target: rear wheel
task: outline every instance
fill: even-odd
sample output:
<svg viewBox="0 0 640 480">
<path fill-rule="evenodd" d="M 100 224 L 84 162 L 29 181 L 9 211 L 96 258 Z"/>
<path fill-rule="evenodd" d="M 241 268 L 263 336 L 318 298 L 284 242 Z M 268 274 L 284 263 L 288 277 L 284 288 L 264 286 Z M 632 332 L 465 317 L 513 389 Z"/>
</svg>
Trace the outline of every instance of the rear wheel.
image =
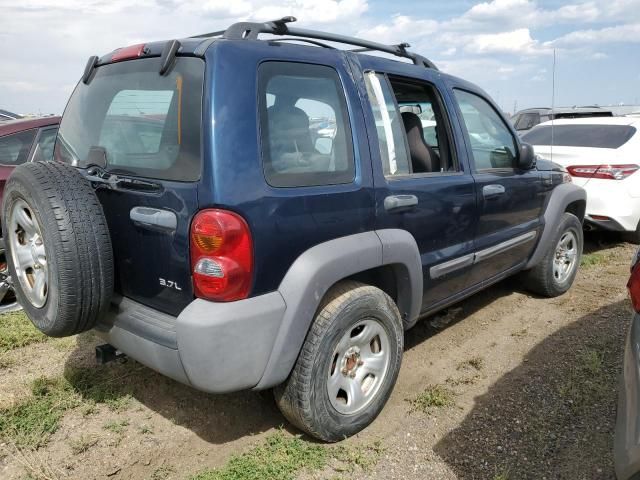
<svg viewBox="0 0 640 480">
<path fill-rule="evenodd" d="M 110 238 L 103 211 L 93 189 L 74 167 L 52 162 L 25 163 L 16 168 L 5 185 L 2 218 L 2 224 L 7 255 L 8 270 L 12 278 L 17 298 L 34 325 L 44 333 L 51 336 L 67 336 L 91 329 L 108 308 L 113 290 L 113 264 Z"/>
<path fill-rule="evenodd" d="M 355 434 L 370 424 L 378 415 L 388 399 L 395 384 L 400 367 L 403 349 L 403 330 L 401 317 L 393 300 L 378 288 L 350 281 L 340 283 L 329 292 L 314 321 L 292 373 L 287 382 L 274 390 L 278 406 L 289 421 L 305 432 L 321 440 L 335 442 Z"/>
<path fill-rule="evenodd" d="M 580 264 L 584 242 L 582 225 L 577 217 L 569 213 L 564 213 L 555 235 L 545 255 L 538 265 L 525 273 L 525 282 L 528 289 L 540 295 L 547 297 L 554 297 L 564 294 L 572 285 Z"/>
</svg>

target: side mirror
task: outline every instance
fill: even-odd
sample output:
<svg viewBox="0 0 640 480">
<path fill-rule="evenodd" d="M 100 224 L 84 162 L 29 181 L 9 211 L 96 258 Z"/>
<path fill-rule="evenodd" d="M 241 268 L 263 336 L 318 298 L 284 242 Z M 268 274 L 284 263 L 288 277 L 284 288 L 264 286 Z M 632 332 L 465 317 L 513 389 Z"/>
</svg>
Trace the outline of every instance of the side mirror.
<svg viewBox="0 0 640 480">
<path fill-rule="evenodd" d="M 521 143 L 517 163 L 519 168 L 523 170 L 532 170 L 535 166 L 536 161 L 535 153 L 533 148 L 530 144 L 526 143 Z"/>
</svg>

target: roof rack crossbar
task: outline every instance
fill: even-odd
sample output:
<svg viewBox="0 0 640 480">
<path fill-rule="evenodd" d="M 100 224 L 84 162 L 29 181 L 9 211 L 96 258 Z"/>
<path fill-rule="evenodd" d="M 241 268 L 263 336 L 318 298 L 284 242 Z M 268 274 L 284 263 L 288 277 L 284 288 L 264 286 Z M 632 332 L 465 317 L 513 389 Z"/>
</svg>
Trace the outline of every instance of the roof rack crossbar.
<svg viewBox="0 0 640 480">
<path fill-rule="evenodd" d="M 240 22 L 233 24 L 224 31 L 198 35 L 192 38 L 198 38 L 214 36 L 221 36 L 226 39 L 232 40 L 249 39 L 257 39 L 260 34 L 285 35 L 310 39 L 322 40 L 361 47 L 352 51 L 356 52 L 363 51 L 378 51 L 409 59 L 415 64 L 436 70 L 438 69 L 430 60 L 420 55 L 406 50 L 410 46 L 407 42 L 395 45 L 388 45 L 354 37 L 300 28 L 290 27 L 286 24 L 297 21 L 295 17 L 289 16 L 276 20 L 262 23 L 250 22 Z"/>
</svg>

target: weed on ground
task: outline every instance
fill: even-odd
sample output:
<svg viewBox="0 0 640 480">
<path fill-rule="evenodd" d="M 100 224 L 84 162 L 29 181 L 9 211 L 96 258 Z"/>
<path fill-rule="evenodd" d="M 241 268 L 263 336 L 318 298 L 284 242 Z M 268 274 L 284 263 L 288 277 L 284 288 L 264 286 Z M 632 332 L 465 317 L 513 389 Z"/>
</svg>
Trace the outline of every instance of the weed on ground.
<svg viewBox="0 0 640 480">
<path fill-rule="evenodd" d="M 441 385 L 431 385 L 413 399 L 406 400 L 410 403 L 412 411 L 420 411 L 424 413 L 428 413 L 432 411 L 432 409 L 446 407 L 454 405 L 455 401 L 453 392 L 447 388 Z"/>
<path fill-rule="evenodd" d="M 33 343 L 44 342 L 49 338 L 37 330 L 23 312 L 12 312 L 4 314 L 0 317 L 0 354 L 18 348 L 26 346 Z"/>
</svg>

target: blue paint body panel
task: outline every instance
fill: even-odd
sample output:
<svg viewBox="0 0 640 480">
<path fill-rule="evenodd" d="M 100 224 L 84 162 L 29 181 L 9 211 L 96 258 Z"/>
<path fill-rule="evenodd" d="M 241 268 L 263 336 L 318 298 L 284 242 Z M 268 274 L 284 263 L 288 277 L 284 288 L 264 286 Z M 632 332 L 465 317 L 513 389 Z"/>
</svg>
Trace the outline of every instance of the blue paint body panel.
<svg viewBox="0 0 640 480">
<path fill-rule="evenodd" d="M 468 89 L 491 101 L 486 94 L 473 85 L 435 70 L 373 56 L 280 42 L 216 40 L 202 53 L 206 63 L 202 115 L 202 173 L 199 181 L 191 183 L 163 182 L 161 194 L 99 191 L 112 233 L 120 293 L 142 303 L 175 316 L 193 300 L 189 259 L 189 228 L 194 215 L 203 208 L 223 208 L 239 213 L 250 226 L 254 249 L 254 275 L 250 298 L 276 290 L 293 262 L 304 252 L 321 243 L 344 236 L 380 229 L 403 229 L 414 235 L 421 257 L 424 283 L 423 312 L 527 261 L 535 246 L 535 241 L 513 248 L 494 261 L 471 264 L 434 280 L 430 272 L 431 267 L 489 248 L 522 234 L 542 229 L 542 211 L 552 188 L 543 187 L 539 170 L 480 173 L 473 170 L 470 147 L 452 89 Z M 308 187 L 274 188 L 265 181 L 261 154 L 257 72 L 262 61 L 302 62 L 332 67 L 339 76 L 348 109 L 356 173 L 352 183 Z M 370 70 L 429 83 L 438 91 L 447 115 L 460 171 L 439 175 L 415 175 L 390 179 L 383 175 L 375 123 L 364 85 L 363 72 Z M 136 205 L 171 209 L 178 217 L 178 229 L 171 235 L 136 229 L 127 214 Z M 385 197 L 403 194 L 416 195 L 418 207 L 401 213 L 387 213 L 384 208 Z M 482 187 L 491 184 L 503 185 L 507 193 L 495 201 L 482 198 Z M 182 290 L 161 289 L 156 278 L 175 280 Z"/>
</svg>

